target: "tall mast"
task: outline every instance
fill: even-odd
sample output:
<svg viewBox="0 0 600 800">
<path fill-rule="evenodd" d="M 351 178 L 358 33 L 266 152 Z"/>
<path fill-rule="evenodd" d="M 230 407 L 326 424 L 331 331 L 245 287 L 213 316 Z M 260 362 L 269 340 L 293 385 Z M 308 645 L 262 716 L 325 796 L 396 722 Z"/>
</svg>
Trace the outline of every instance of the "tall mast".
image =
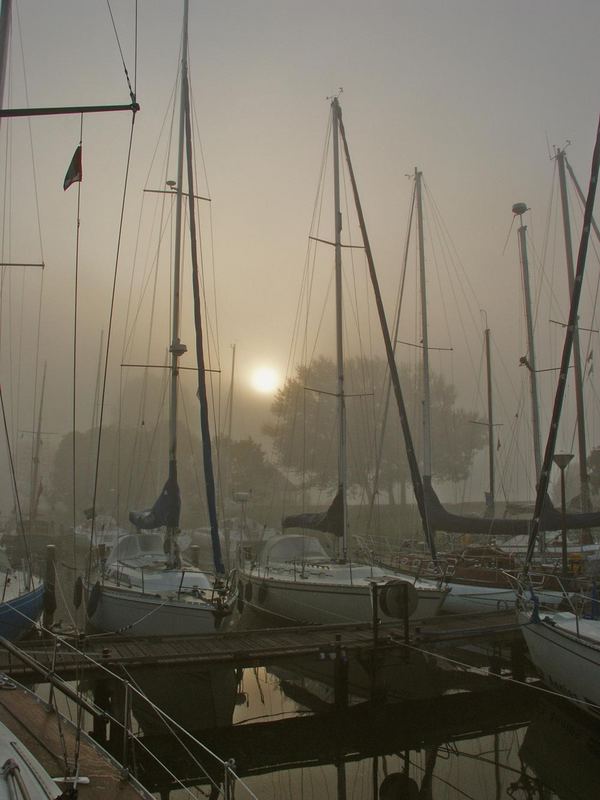
<svg viewBox="0 0 600 800">
<path fill-rule="evenodd" d="M 430 378 L 428 336 L 427 302 L 424 245 L 424 234 L 422 200 L 422 173 L 415 168 L 418 240 L 420 284 L 422 328 L 422 344 L 423 356 L 422 360 L 423 380 L 423 476 L 431 477 L 432 472 L 431 421 Z"/>
<path fill-rule="evenodd" d="M 339 490 L 342 496 L 342 528 L 343 532 L 342 541 L 342 559 L 346 561 L 348 548 L 347 537 L 347 507 L 346 488 L 347 480 L 346 427 L 346 414 L 344 384 L 343 320 L 342 295 L 342 274 L 341 241 L 342 220 L 340 206 L 339 142 L 339 131 L 340 109 L 337 97 L 332 99 L 333 178 L 334 177 L 335 279 L 336 309 L 336 345 L 337 367 L 337 387 L 339 430 L 338 459 L 338 476 Z"/>
<path fill-rule="evenodd" d="M 187 62 L 187 57 L 182 64 L 182 97 L 185 131 L 189 224 L 191 253 L 195 332 L 195 346 L 197 366 L 198 392 L 204 475 L 208 514 L 210 523 L 213 560 L 216 574 L 219 580 L 225 572 L 221 551 L 218 523 L 215 483 L 212 456 L 206 378 L 201 312 L 201 296 L 199 278 L 200 267 L 198 254 L 195 203 L 191 114 Z M 187 55 L 187 16 L 188 0 L 185 0 L 185 15 L 186 21 L 184 43 Z"/>
<path fill-rule="evenodd" d="M 494 445 L 492 388 L 491 365 L 490 338 L 490 331 L 487 327 L 485 330 L 485 341 L 486 363 L 487 387 L 488 425 L 488 446 L 489 468 L 489 501 L 486 505 L 486 511 L 493 517 L 495 510 L 495 485 L 494 462 Z"/>
<path fill-rule="evenodd" d="M 577 418 L 581 504 L 582 511 L 586 512 L 591 510 L 589 483 L 587 467 L 587 457 L 583 387 L 583 375 L 578 327 L 573 332 L 573 355 L 575 379 L 575 391 Z M 565 251 L 568 278 L 569 294 L 569 299 L 573 293 L 574 279 L 574 268 L 568 197 L 566 184 L 565 153 L 564 149 L 557 149 L 556 156 L 558 167 L 563 223 Z"/>
<path fill-rule="evenodd" d="M 176 197 L 175 236 L 175 247 L 173 271 L 172 322 L 172 332 L 170 349 L 170 394 L 169 417 L 169 479 L 177 479 L 177 423 L 178 401 L 178 359 L 188 350 L 180 340 L 180 313 L 181 303 L 180 290 L 182 251 L 183 170 L 185 122 L 185 110 L 187 82 L 188 34 L 188 24 L 189 2 L 184 0 L 180 87 L 180 97 Z"/>
<path fill-rule="evenodd" d="M 590 233 L 593 217 L 593 210 L 600 167 L 600 119 L 596 131 L 589 186 L 585 206 L 581 237 L 579 246 L 573 290 L 571 297 L 570 310 L 553 410 L 538 488 L 532 526 L 529 539 L 526 560 L 527 565 L 531 562 L 534 552 L 536 540 L 539 533 L 542 510 L 548 488 L 551 468 L 557 436 L 559 422 L 572 352 L 573 333 L 577 326 L 578 311 Z"/>
<path fill-rule="evenodd" d="M 428 544 L 433 559 L 437 562 L 437 557 L 434 533 L 430 527 L 425 500 L 424 487 L 416 456 L 403 395 L 400 383 L 391 336 L 385 313 L 382 296 L 379 285 L 363 212 L 351 160 L 343 123 L 339 111 L 339 125 L 357 214 L 367 261 L 369 273 L 375 297 L 377 311 L 381 327 L 392 385 L 397 404 L 415 496 L 422 521 L 425 538 Z"/>
<path fill-rule="evenodd" d="M 528 209 L 526 203 L 515 203 L 512 208 L 513 214 L 518 215 L 520 219 L 520 226 L 518 230 L 519 249 L 522 272 L 528 348 L 528 354 L 526 358 L 530 380 L 531 407 L 532 411 L 533 441 L 535 468 L 535 479 L 537 485 L 541 469 L 541 440 L 539 406 L 534 338 L 530 283 L 526 236 L 527 226 L 523 224 L 523 215 Z"/>
</svg>

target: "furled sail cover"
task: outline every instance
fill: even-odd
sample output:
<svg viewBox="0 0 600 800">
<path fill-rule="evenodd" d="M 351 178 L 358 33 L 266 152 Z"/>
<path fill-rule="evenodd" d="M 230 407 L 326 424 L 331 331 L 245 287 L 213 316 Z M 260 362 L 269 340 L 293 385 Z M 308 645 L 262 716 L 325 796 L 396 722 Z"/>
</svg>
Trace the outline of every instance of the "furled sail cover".
<svg viewBox="0 0 600 800">
<path fill-rule="evenodd" d="M 452 533 L 467 533 L 509 536 L 529 535 L 532 523 L 530 518 L 500 518 L 480 517 L 452 514 L 445 509 L 431 485 L 431 479 L 424 475 L 423 484 L 425 507 L 431 529 Z M 566 513 L 566 528 L 575 530 L 596 527 L 600 527 L 600 512 L 588 513 Z M 548 496 L 543 508 L 540 526 L 540 531 L 556 531 L 562 529 L 562 513 L 554 507 Z"/>
<path fill-rule="evenodd" d="M 176 475 L 170 475 L 152 508 L 137 512 L 132 510 L 129 514 L 129 520 L 136 528 L 146 530 L 155 529 L 164 526 L 176 529 L 179 525 L 181 502 L 179 488 Z"/>
<path fill-rule="evenodd" d="M 340 487 L 330 506 L 326 511 L 317 513 L 306 513 L 285 517 L 282 522 L 282 528 L 304 528 L 333 534 L 339 537 L 343 537 L 343 489 Z"/>
</svg>

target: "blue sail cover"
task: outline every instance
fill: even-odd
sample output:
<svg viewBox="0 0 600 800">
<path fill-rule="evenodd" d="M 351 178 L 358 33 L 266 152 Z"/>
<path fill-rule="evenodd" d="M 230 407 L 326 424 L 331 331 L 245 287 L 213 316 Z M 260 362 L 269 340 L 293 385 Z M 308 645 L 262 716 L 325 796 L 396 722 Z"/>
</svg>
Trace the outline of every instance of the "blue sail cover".
<svg viewBox="0 0 600 800">
<path fill-rule="evenodd" d="M 129 520 L 137 529 L 149 530 L 159 528 L 164 526 L 168 528 L 177 528 L 179 523 L 181 504 L 180 493 L 176 475 L 170 475 L 165 484 L 161 493 L 151 509 L 137 512 L 132 510 L 129 514 Z"/>
<path fill-rule="evenodd" d="M 490 535 L 505 535 L 510 536 L 529 535 L 533 522 L 531 518 L 505 518 L 481 517 L 453 514 L 445 509 L 432 486 L 430 476 L 424 476 L 423 483 L 425 505 L 429 523 L 432 529 L 449 533 L 466 533 Z M 565 514 L 565 524 L 567 529 L 586 529 L 600 526 L 600 511 L 569 513 Z M 561 530 L 563 522 L 561 512 L 554 507 L 547 494 L 539 523 L 539 529 L 545 532 Z"/>
<path fill-rule="evenodd" d="M 317 513 L 306 513 L 285 517 L 282 522 L 282 528 L 304 528 L 333 534 L 339 537 L 343 537 L 343 489 L 340 487 L 330 506 L 326 511 Z"/>
</svg>

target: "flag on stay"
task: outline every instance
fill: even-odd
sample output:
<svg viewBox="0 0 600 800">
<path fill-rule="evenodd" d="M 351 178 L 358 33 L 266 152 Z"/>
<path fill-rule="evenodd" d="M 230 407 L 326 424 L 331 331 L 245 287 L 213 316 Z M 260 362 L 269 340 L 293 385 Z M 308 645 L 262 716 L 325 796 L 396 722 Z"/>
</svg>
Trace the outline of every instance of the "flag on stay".
<svg viewBox="0 0 600 800">
<path fill-rule="evenodd" d="M 76 149 L 68 169 L 65 176 L 63 187 L 64 190 L 68 189 L 73 183 L 82 181 L 82 149 L 80 144 Z"/>
</svg>

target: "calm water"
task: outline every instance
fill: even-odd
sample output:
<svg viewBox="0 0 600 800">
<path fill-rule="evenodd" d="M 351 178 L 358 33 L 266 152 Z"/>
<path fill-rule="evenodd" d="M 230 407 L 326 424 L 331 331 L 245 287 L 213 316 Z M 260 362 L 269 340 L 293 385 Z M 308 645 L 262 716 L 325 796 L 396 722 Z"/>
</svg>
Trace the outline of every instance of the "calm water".
<svg viewBox="0 0 600 800">
<path fill-rule="evenodd" d="M 510 687 L 491 678 L 473 681 L 462 671 L 442 669 L 420 657 L 406 662 L 401 653 L 392 653 L 375 665 L 353 657 L 348 664 L 348 697 L 336 695 L 336 662 L 307 657 L 257 669 L 168 670 L 138 670 L 130 676 L 140 689 L 222 759 L 234 758 L 237 773 L 256 796 L 265 800 L 341 798 L 356 800 L 403 798 L 495 800 L 499 798 L 589 799 L 597 797 L 600 772 L 600 726 L 561 704 L 545 701 L 537 691 Z M 132 757 L 141 781 L 161 797 L 217 796 L 206 773 L 219 785 L 222 777 L 210 759 L 182 736 L 179 743 L 166 722 L 144 704 L 135 702 L 133 710 L 139 738 Z M 115 684 L 110 690 L 112 714 L 123 719 L 123 692 Z M 176 784 L 146 751 L 145 746 L 173 773 L 197 789 L 176 788 Z M 112 743 L 116 756 L 123 754 L 121 732 L 117 732 Z M 251 796 L 238 785 L 235 798 Z"/>
<path fill-rule="evenodd" d="M 468 800 L 535 800 L 592 800 L 600 795 L 600 722 L 534 688 L 464 669 L 454 663 L 416 652 L 399 650 L 374 658 L 370 655 L 335 658 L 334 654 L 282 661 L 255 669 L 219 668 L 137 669 L 126 676 L 145 696 L 222 759 L 234 759 L 237 774 L 260 800 L 330 799 L 365 800 Z M 135 698 L 131 721 L 138 736 L 128 755 L 130 767 L 159 798 L 218 797 L 223 775 L 213 759 L 148 704 Z M 124 720 L 125 696 L 122 683 L 108 679 L 99 688 L 113 718 Z M 122 761 L 124 736 L 116 723 L 109 727 L 107 747 Z M 237 783 L 234 796 L 238 800 L 253 796 Z M 259 626 L 262 620 L 244 616 L 245 626 Z M 69 590 L 65 579 L 64 602 L 68 606 Z M 66 607 L 57 615 L 69 620 Z M 87 685 L 91 697 L 99 686 Z M 172 776 L 186 783 L 184 789 Z"/>
</svg>

